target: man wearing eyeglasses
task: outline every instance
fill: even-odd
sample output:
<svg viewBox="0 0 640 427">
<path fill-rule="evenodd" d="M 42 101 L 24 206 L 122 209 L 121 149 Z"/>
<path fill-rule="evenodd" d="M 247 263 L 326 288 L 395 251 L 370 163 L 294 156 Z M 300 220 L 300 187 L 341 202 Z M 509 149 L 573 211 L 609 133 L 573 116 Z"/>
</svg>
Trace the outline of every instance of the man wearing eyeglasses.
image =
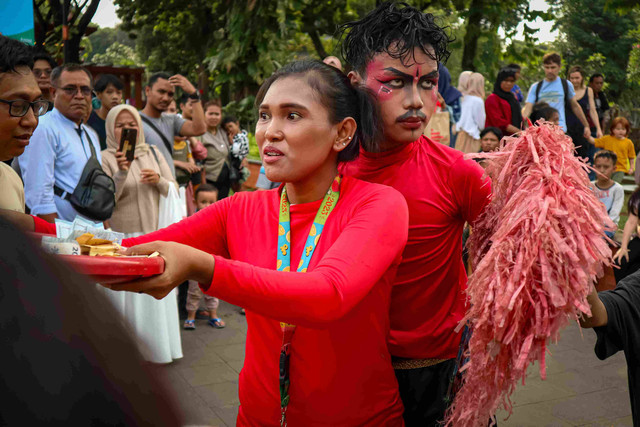
<svg viewBox="0 0 640 427">
<path fill-rule="evenodd" d="M 24 213 L 24 190 L 19 175 L 4 162 L 20 155 L 28 144 L 32 134 L 38 124 L 38 117 L 50 110 L 50 103 L 42 98 L 42 94 L 31 71 L 33 64 L 31 48 L 25 44 L 0 35 L 0 209 L 7 209 Z"/>
<path fill-rule="evenodd" d="M 92 154 L 90 144 L 93 144 L 97 159 L 101 161 L 99 140 L 94 132 L 87 130 L 82 120 L 90 113 L 90 106 L 92 91 L 92 76 L 88 70 L 78 64 L 65 64 L 54 69 L 51 74 L 52 91 L 54 99 L 54 109 L 42 119 L 31 139 L 31 144 L 26 149 L 19 162 L 24 182 L 26 203 L 32 213 L 52 223 L 57 218 L 72 220 L 79 215 L 68 200 L 77 185 L 86 164 Z"/>
<path fill-rule="evenodd" d="M 0 209 L 7 209 L 21 212 L 25 211 L 24 192 L 22 182 L 14 170 L 4 162 L 22 154 L 38 124 L 38 117 L 48 111 L 50 107 L 49 102 L 42 99 L 42 94 L 31 71 L 33 64 L 31 48 L 18 41 L 0 35 Z"/>
</svg>

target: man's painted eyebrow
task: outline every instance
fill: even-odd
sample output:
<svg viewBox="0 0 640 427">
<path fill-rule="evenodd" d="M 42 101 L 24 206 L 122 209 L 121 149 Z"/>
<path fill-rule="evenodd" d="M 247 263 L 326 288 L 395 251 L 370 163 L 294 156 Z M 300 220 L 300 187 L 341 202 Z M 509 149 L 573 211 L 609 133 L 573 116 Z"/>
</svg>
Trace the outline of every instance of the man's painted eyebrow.
<svg viewBox="0 0 640 427">
<path fill-rule="evenodd" d="M 383 70 L 387 71 L 390 71 L 396 74 L 405 78 L 413 79 L 415 77 L 414 76 L 404 73 L 392 67 L 388 67 Z M 435 70 L 421 77 L 422 78 L 428 78 L 437 77 L 438 75 L 438 70 Z"/>
</svg>

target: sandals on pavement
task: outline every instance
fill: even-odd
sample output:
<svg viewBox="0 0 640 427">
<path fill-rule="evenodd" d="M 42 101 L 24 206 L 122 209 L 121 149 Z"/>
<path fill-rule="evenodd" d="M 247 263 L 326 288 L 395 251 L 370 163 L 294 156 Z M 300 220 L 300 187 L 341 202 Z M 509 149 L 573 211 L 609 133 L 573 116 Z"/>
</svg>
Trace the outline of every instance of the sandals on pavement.
<svg viewBox="0 0 640 427">
<path fill-rule="evenodd" d="M 209 325 L 215 328 L 220 329 L 224 328 L 226 326 L 222 319 L 218 318 L 211 318 L 208 322 Z"/>
<path fill-rule="evenodd" d="M 195 320 L 185 320 L 183 327 L 183 329 L 188 330 L 195 330 L 196 328 L 195 324 Z"/>
</svg>

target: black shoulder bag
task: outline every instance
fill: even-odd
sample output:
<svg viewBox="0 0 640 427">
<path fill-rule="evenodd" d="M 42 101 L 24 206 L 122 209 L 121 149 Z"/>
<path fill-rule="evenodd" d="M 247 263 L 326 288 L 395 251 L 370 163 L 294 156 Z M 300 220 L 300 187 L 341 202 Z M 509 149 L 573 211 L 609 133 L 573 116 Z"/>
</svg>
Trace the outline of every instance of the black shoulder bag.
<svg viewBox="0 0 640 427">
<path fill-rule="evenodd" d="M 91 151 L 91 155 L 87 161 L 74 191 L 70 194 L 58 187 L 54 185 L 54 193 L 59 196 L 69 201 L 76 211 L 88 218 L 99 221 L 103 221 L 110 218 L 115 207 L 115 185 L 113 179 L 104 172 L 99 162 L 92 142 L 86 130 L 84 130 Z M 77 129 L 82 145 L 81 131 Z"/>
</svg>

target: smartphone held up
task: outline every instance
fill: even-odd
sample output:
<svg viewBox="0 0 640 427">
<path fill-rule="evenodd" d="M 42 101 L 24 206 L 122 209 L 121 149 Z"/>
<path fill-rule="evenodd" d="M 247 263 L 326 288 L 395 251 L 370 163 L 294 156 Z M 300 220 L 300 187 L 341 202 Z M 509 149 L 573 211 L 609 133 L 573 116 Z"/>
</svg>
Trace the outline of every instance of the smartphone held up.
<svg viewBox="0 0 640 427">
<path fill-rule="evenodd" d="M 137 129 L 127 128 L 123 128 L 120 141 L 119 151 L 125 154 L 126 158 L 128 162 L 132 162 L 134 159 L 135 149 L 137 138 Z"/>
</svg>

